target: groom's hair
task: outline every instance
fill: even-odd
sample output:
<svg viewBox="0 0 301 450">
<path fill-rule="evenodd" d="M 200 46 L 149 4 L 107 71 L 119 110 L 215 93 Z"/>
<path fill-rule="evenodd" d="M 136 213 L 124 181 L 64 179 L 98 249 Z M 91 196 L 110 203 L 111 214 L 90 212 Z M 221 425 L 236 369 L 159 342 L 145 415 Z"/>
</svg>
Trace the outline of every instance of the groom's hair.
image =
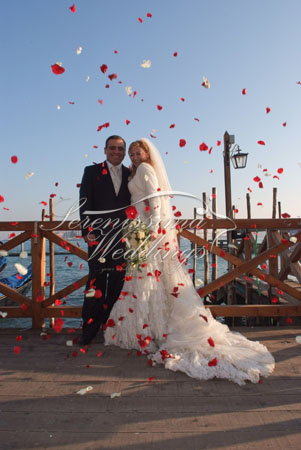
<svg viewBox="0 0 301 450">
<path fill-rule="evenodd" d="M 105 142 L 105 148 L 107 148 L 109 140 L 114 139 L 121 139 L 123 141 L 125 150 L 126 150 L 126 143 L 124 139 L 121 136 L 117 135 L 113 135 L 109 137 L 108 137 Z"/>
</svg>

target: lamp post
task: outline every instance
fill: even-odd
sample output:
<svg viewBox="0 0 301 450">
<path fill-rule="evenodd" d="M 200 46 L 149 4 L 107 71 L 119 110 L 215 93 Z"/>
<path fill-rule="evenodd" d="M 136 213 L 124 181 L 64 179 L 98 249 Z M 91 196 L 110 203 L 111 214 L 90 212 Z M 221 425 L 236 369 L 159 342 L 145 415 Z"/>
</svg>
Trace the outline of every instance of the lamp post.
<svg viewBox="0 0 301 450">
<path fill-rule="evenodd" d="M 231 191 L 231 181 L 230 160 L 231 158 L 234 169 L 237 169 L 246 167 L 248 153 L 242 152 L 237 144 L 231 149 L 231 145 L 235 143 L 235 135 L 229 135 L 227 130 L 224 135 L 224 151 L 223 155 L 224 159 L 224 172 L 225 194 L 225 214 L 228 219 L 233 220 L 232 196 Z M 234 292 L 233 287 L 230 283 L 228 290 L 228 303 L 233 305 Z M 228 251 L 232 252 L 232 248 L 229 249 L 229 245 L 232 244 L 232 232 L 227 230 L 227 241 Z M 228 270 L 231 270 L 232 264 L 228 262 Z"/>
</svg>

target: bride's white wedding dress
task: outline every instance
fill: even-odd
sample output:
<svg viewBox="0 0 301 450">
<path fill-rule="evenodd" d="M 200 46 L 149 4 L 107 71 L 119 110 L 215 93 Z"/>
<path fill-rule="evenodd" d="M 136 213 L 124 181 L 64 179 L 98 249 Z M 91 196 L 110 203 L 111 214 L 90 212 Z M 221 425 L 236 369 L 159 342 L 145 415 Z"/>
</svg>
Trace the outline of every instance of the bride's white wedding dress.
<svg viewBox="0 0 301 450">
<path fill-rule="evenodd" d="M 202 300 L 197 293 L 186 270 L 175 255 L 177 251 L 177 241 L 175 232 L 167 231 L 151 244 L 152 253 L 148 258 L 142 272 L 136 271 L 128 273 L 120 297 L 112 309 L 105 333 L 105 344 L 118 346 L 127 349 L 137 349 L 157 363 L 162 363 L 170 370 L 184 372 L 191 377 L 203 380 L 214 378 L 224 378 L 243 385 L 247 379 L 256 384 L 262 376 L 267 377 L 274 369 L 274 358 L 263 344 L 249 340 L 239 333 L 230 331 L 228 327 L 215 320 L 210 311 L 203 306 Z M 139 200 L 158 191 L 159 187 L 155 171 L 149 164 L 143 163 L 138 166 L 136 174 L 129 183 L 132 203 L 134 203 L 141 220 L 147 222 L 151 213 L 154 222 L 160 219 L 160 197 L 149 199 L 147 205 Z"/>
</svg>

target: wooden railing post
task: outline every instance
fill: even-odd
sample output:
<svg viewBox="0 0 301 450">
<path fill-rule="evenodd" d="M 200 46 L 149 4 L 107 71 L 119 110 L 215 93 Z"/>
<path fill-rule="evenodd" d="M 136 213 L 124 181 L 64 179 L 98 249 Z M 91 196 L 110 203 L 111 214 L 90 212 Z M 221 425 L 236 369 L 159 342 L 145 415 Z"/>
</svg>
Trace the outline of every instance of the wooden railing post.
<svg viewBox="0 0 301 450">
<path fill-rule="evenodd" d="M 212 254 L 211 257 L 212 264 L 211 281 L 213 281 L 216 279 L 218 271 L 218 264 L 217 259 L 215 254 Z M 212 187 L 212 219 L 216 219 L 217 204 L 216 197 L 216 187 Z M 214 241 L 216 240 L 216 229 L 212 229 L 212 242 L 214 242 L 214 245 L 218 246 L 218 242 Z"/>
<path fill-rule="evenodd" d="M 208 248 L 205 247 L 204 252 L 204 284 L 205 286 L 208 282 L 209 278 L 209 272 L 208 253 Z M 204 191 L 202 195 L 203 205 L 203 209 L 204 213 L 203 214 L 203 218 L 206 219 L 207 213 L 207 199 L 206 194 Z M 205 228 L 203 232 L 204 240 L 206 240 L 207 242 L 208 232 Z"/>
<path fill-rule="evenodd" d="M 54 243 L 51 241 L 49 241 L 49 253 L 50 273 L 50 296 L 54 295 L 55 291 L 55 262 Z M 53 198 L 49 198 L 49 211 L 50 221 L 53 221 L 54 219 Z M 50 318 L 49 320 L 51 328 L 54 324 L 54 318 Z"/>
<path fill-rule="evenodd" d="M 32 309 L 33 309 L 32 326 L 33 329 L 38 329 L 44 327 L 44 320 L 42 316 L 42 304 L 41 302 L 44 297 L 45 266 L 45 239 L 41 235 L 37 222 L 35 221 L 33 234 L 31 240 L 32 266 Z"/>
<path fill-rule="evenodd" d="M 193 243 L 192 245 L 193 251 L 193 272 L 194 270 L 192 277 L 192 281 L 195 287 L 196 283 L 196 279 L 197 263 L 197 244 Z M 194 219 L 196 219 L 197 215 L 197 209 L 195 206 L 193 210 L 194 212 Z M 194 233 L 195 235 L 197 230 L 195 228 Z"/>
</svg>

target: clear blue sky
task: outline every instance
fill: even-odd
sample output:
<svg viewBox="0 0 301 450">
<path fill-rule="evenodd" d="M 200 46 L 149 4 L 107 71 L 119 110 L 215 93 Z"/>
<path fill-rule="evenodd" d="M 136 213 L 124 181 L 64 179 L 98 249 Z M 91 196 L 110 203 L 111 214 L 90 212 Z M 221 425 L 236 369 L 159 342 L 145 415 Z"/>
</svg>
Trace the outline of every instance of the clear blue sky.
<svg viewBox="0 0 301 450">
<path fill-rule="evenodd" d="M 149 137 L 153 128 L 157 137 L 154 141 L 162 153 L 173 188 L 199 196 L 204 192 L 210 193 L 213 186 L 217 187 L 219 211 L 224 212 L 223 146 L 216 146 L 226 130 L 235 137 L 241 148 L 249 153 L 247 169 L 232 172 L 232 198 L 239 211 L 238 217 L 245 217 L 245 195 L 251 187 L 252 217 L 271 217 L 272 187 L 278 187 L 278 198 L 282 204 L 282 211 L 300 217 L 301 167 L 301 86 L 296 83 L 301 80 L 301 0 L 227 0 L 158 0 L 154 1 L 138 0 L 81 0 L 75 1 L 76 14 L 68 9 L 74 2 L 65 0 L 2 1 L 0 22 L 2 67 L 1 74 L 0 134 L 1 156 L 0 194 L 6 200 L 0 204 L 0 220 L 35 220 L 40 218 L 43 201 L 48 201 L 49 195 L 55 193 L 55 212 L 62 215 L 78 198 L 78 187 L 85 166 L 104 159 L 103 149 L 105 138 L 111 134 L 121 134 L 128 143 L 140 137 Z M 176 203 L 186 217 L 192 217 L 192 206 L 200 206 L 192 201 L 177 198 Z M 66 73 L 54 76 L 50 67 L 61 61 Z M 198 149 L 202 142 L 213 148 L 211 155 Z M 139 92 L 134 99 L 126 94 L 126 85 Z M 210 90 L 201 86 L 203 75 L 211 82 Z M 253 179 L 257 175 L 262 179 L 264 188 L 260 189 Z M 97 126 L 110 121 L 110 127 L 97 132 Z M 151 59 L 151 67 L 145 70 L 139 64 Z M 105 63 L 109 68 L 105 75 L 98 69 Z M 273 178 L 278 168 L 284 169 L 278 180 Z M 186 147 L 179 148 L 179 139 L 187 139 Z M 11 164 L 11 155 L 18 155 L 18 164 Z M 117 80 L 110 81 L 107 75 L 117 73 Z M 266 146 L 257 145 L 257 140 L 265 140 Z M 81 46 L 83 52 L 77 56 L 76 49 Z M 35 172 L 26 182 L 25 174 Z M 266 107 L 272 111 L 266 115 Z M 150 11 L 152 18 L 145 17 Z M 157 111 L 158 104 L 164 108 Z"/>
</svg>

